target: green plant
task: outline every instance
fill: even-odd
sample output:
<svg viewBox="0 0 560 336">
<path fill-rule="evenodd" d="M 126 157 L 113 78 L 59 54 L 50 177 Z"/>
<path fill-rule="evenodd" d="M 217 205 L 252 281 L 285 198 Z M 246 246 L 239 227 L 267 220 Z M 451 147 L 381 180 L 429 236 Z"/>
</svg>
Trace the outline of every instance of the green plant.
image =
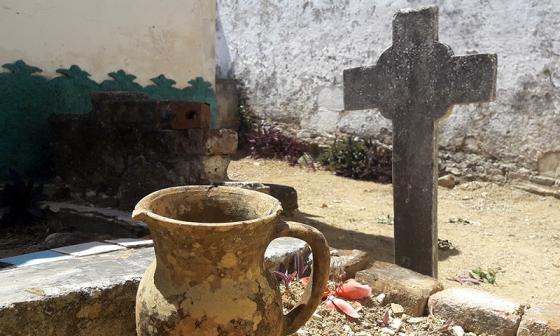
<svg viewBox="0 0 560 336">
<path fill-rule="evenodd" d="M 480 268 L 475 269 L 470 272 L 473 277 L 477 277 L 481 282 L 485 282 L 491 284 L 495 284 L 496 280 L 497 270 L 489 268 L 485 270 L 483 268 L 479 267 Z"/>
<path fill-rule="evenodd" d="M 4 222 L 13 225 L 19 224 L 23 222 L 34 222 L 43 218 L 43 212 L 40 207 L 40 202 L 44 200 L 45 196 L 43 192 L 43 185 L 35 185 L 33 180 L 26 181 L 19 173 L 12 169 L 9 169 L 9 181 L 4 186 L 0 196 L 0 219 Z"/>
<path fill-rule="evenodd" d="M 368 180 L 382 182 L 391 182 L 392 172 L 392 149 L 388 146 L 373 140 L 354 137 L 347 137 L 343 139 L 336 139 L 332 146 L 326 151 L 320 155 L 319 162 L 324 166 L 333 171 L 338 175 L 363 180 Z"/>
<path fill-rule="evenodd" d="M 379 224 L 390 225 L 394 225 L 394 220 L 392 216 L 390 215 L 385 215 L 387 216 L 382 216 L 377 218 L 377 223 Z"/>
</svg>

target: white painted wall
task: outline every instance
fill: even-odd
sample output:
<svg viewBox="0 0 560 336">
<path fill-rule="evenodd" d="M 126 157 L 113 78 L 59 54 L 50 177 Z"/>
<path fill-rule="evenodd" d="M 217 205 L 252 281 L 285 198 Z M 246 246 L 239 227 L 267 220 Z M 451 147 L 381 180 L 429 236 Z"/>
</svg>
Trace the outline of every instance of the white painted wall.
<svg viewBox="0 0 560 336">
<path fill-rule="evenodd" d="M 187 86 L 187 81 L 199 76 L 214 84 L 215 75 L 215 1 L 209 0 L 0 0 L 0 61 L 2 65 L 22 58 L 28 64 L 42 68 L 47 75 L 53 75 L 56 69 L 76 64 L 91 74 L 93 78 L 99 81 L 107 78 L 107 73 L 121 69 L 138 76 L 138 83 L 147 84 L 150 78 L 163 74 L 177 81 L 179 87 Z"/>
<path fill-rule="evenodd" d="M 374 64 L 379 56 L 391 43 L 391 27 L 392 17 L 397 9 L 435 4 L 440 6 L 440 41 L 451 46 L 456 54 L 481 53 L 495 53 L 499 54 L 498 97 L 495 103 L 456 107 L 450 118 L 443 123 L 440 143 L 453 150 L 473 151 L 487 156 L 521 162 L 536 167 L 538 159 L 556 157 L 550 154 L 560 150 L 560 0 L 301 0 L 218 0 L 218 55 L 219 75 L 236 77 L 246 83 L 251 104 L 263 117 L 296 124 L 305 129 L 320 132 L 346 131 L 366 135 L 377 135 L 391 124 L 376 111 L 344 111 L 342 103 L 342 71 L 347 68 Z"/>
</svg>

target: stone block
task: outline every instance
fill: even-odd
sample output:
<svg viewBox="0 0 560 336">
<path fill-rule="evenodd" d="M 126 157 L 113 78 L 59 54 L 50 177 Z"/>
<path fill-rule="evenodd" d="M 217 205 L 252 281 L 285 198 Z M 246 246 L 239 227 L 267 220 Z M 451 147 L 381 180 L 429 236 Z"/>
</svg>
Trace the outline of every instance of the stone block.
<svg viewBox="0 0 560 336">
<path fill-rule="evenodd" d="M 444 290 L 431 296 L 428 303 L 430 313 L 439 318 L 446 320 L 451 319 L 455 324 L 460 325 L 468 331 L 474 332 L 478 334 L 483 333 L 499 336 L 515 336 L 517 332 L 521 319 L 523 313 L 523 309 L 521 305 L 508 299 L 497 296 L 477 289 L 456 287 Z"/>
<path fill-rule="evenodd" d="M 274 197 L 280 201 L 285 212 L 289 213 L 297 209 L 298 209 L 298 197 L 296 189 L 290 186 L 276 184 L 272 184 L 266 183 L 265 185 L 270 188 L 270 195 Z"/>
<path fill-rule="evenodd" d="M 231 160 L 229 156 L 225 155 L 215 155 L 213 156 L 207 156 L 202 159 L 203 168 L 200 176 L 198 181 L 208 181 L 208 183 L 212 183 L 222 181 L 227 178 L 227 169 Z"/>
<path fill-rule="evenodd" d="M 526 310 L 521 321 L 518 331 L 517 336 L 560 336 L 560 304 L 541 304 L 535 305 Z"/>
<path fill-rule="evenodd" d="M 224 155 L 233 154 L 237 151 L 238 141 L 238 135 L 236 131 L 228 129 L 219 129 L 217 130 L 211 130 L 205 142 L 206 144 L 206 154 L 211 155 Z"/>
<path fill-rule="evenodd" d="M 534 183 L 546 186 L 553 186 L 556 182 L 556 180 L 554 178 L 545 176 L 535 175 L 530 177 L 530 181 Z"/>
<path fill-rule="evenodd" d="M 331 275 L 334 272 L 342 272 L 346 278 L 354 278 L 357 272 L 361 271 L 367 268 L 369 261 L 369 257 L 367 252 L 359 250 L 349 250 L 331 249 Z"/>
<path fill-rule="evenodd" d="M 371 286 L 374 294 L 384 293 L 388 302 L 401 304 L 408 315 L 415 316 L 423 316 L 429 297 L 436 292 L 443 290 L 443 286 L 437 279 L 417 273 L 393 264 L 377 261 L 370 268 L 356 273 L 356 280 L 360 282 Z"/>
</svg>

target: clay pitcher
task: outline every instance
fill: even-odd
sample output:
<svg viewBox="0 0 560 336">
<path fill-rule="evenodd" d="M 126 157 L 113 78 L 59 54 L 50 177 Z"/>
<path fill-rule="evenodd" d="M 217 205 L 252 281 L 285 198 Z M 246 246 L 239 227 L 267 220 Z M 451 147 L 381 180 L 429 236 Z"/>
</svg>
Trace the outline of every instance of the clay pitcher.
<svg viewBox="0 0 560 336">
<path fill-rule="evenodd" d="M 329 250 L 324 236 L 317 229 L 298 223 L 281 221 L 279 217 L 282 209 L 278 200 L 263 193 L 231 187 L 186 186 L 161 190 L 148 195 L 138 203 L 133 213 L 133 218 L 149 224 L 154 243 L 156 258 L 146 271 L 139 286 L 136 302 L 136 326 L 138 335 L 227 336 L 275 336 L 288 335 L 294 332 L 307 321 L 321 301 L 322 294 L 327 284 L 330 264 Z M 292 237 L 302 239 L 310 245 L 313 253 L 313 278 L 299 305 L 284 316 L 278 283 L 271 273 L 264 268 L 264 255 L 267 245 L 277 237 Z"/>
</svg>

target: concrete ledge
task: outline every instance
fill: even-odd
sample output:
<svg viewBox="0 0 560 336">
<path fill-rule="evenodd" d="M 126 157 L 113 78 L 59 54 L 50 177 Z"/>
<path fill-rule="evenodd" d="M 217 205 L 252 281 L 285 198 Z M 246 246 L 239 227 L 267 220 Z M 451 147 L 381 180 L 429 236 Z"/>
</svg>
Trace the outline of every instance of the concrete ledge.
<svg viewBox="0 0 560 336">
<path fill-rule="evenodd" d="M 139 282 L 145 270 L 154 258 L 154 249 L 150 248 L 128 249 L 85 257 L 73 258 L 31 266 L 0 270 L 0 336 L 27 336 L 31 335 L 68 336 L 135 336 L 135 317 L 134 312 L 136 293 Z M 265 253 L 265 264 L 270 269 L 276 269 L 280 262 L 289 263 L 295 254 L 302 254 L 307 258 L 310 248 L 302 241 L 291 238 L 281 238 L 273 241 Z"/>
</svg>

